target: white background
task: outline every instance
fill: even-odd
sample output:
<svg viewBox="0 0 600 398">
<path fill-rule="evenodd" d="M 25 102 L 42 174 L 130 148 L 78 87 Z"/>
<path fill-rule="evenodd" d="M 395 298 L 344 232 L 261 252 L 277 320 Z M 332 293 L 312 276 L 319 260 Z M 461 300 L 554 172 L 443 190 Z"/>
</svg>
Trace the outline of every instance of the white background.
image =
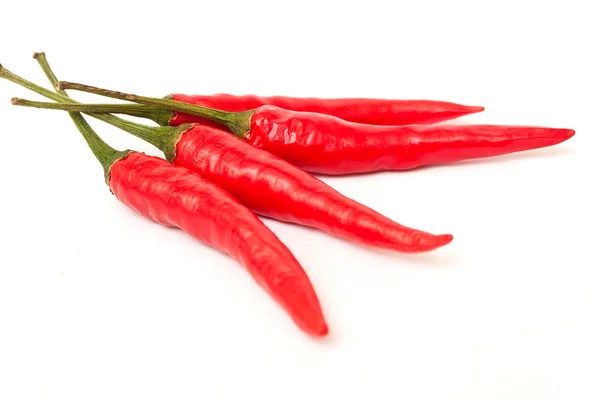
<svg viewBox="0 0 600 398">
<path fill-rule="evenodd" d="M 437 233 L 454 233 L 453 244 L 425 255 L 405 255 L 369 250 L 315 231 L 270 220 L 264 220 L 293 251 L 310 276 L 320 296 L 332 333 L 322 342 L 304 336 L 237 263 L 179 232 L 151 223 L 121 205 L 102 182 L 102 171 L 67 116 L 60 112 L 10 107 L 10 97 L 40 98 L 5 81 L 0 81 L 1 146 L 0 242 L 0 397 L 325 397 L 354 395 L 364 397 L 600 397 L 600 306 L 598 236 L 597 156 L 600 146 L 598 41 L 600 29 L 592 1 L 456 1 L 364 2 L 160 2 L 4 2 L 0 16 L 0 62 L 9 69 L 41 84 L 47 82 L 30 54 L 44 49 L 59 78 L 153 96 L 177 92 L 339 97 L 352 96 L 437 99 L 486 106 L 486 112 L 456 121 L 462 123 L 530 124 L 575 128 L 576 137 L 554 148 L 450 166 L 324 180 L 342 192 L 407 225 Z M 98 132 L 117 148 L 133 148 L 158 155 L 158 151 L 118 130 L 92 121 Z M 77 99 L 100 100 L 75 93 Z"/>
</svg>

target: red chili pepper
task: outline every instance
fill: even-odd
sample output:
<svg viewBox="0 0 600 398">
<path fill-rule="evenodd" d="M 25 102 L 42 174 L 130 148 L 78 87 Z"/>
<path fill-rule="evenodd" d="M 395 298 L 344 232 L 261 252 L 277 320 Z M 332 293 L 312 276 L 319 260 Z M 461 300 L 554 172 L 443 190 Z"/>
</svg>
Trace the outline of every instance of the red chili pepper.
<svg viewBox="0 0 600 398">
<path fill-rule="evenodd" d="M 225 125 L 239 137 L 256 147 L 263 148 L 308 171 L 334 175 L 370 172 L 384 170 L 404 170 L 426 165 L 495 156 L 558 144 L 574 136 L 574 130 L 539 127 L 475 125 L 465 126 L 436 125 L 430 126 L 380 126 L 352 123 L 328 115 L 291 111 L 273 106 L 263 106 L 251 111 L 232 113 L 206 108 L 166 99 L 159 99 L 126 94 L 73 83 L 61 82 L 60 87 L 66 89 L 74 89 L 202 116 Z"/>
<path fill-rule="evenodd" d="M 324 336 L 329 332 L 318 299 L 307 275 L 287 247 L 247 208 L 234 199 L 230 193 L 183 167 L 175 166 L 162 159 L 139 153 L 132 153 L 111 164 L 109 184 L 110 189 L 120 201 L 152 220 L 164 225 L 178 227 L 200 241 L 228 254 L 244 266 L 258 283 L 286 310 L 301 329 L 314 336 Z"/>
<path fill-rule="evenodd" d="M 257 148 L 250 147 L 226 132 L 217 128 L 196 124 L 180 135 L 180 139 L 176 146 L 173 162 L 196 172 L 232 193 L 246 205 L 260 214 L 284 221 L 297 223 L 317 228 L 332 234 L 368 245 L 405 252 L 421 252 L 431 250 L 449 243 L 452 239 L 451 235 L 434 235 L 402 226 L 377 212 L 346 197 L 318 179 L 290 164 L 277 156 Z"/>
<path fill-rule="evenodd" d="M 228 254 L 246 267 L 254 279 L 286 310 L 301 329 L 314 336 L 324 336 L 329 332 L 319 302 L 307 275 L 287 247 L 247 208 L 240 203 L 228 192 L 186 168 L 173 165 L 163 159 L 131 151 L 117 151 L 104 142 L 78 113 L 71 113 L 71 117 L 93 152 L 104 168 L 107 183 L 117 199 L 149 219 L 167 226 L 178 227 L 200 241 Z M 34 85 L 9 72 L 0 66 L 0 76 L 31 89 Z M 38 59 L 49 77 L 55 79 L 42 54 L 38 54 Z M 67 95 L 58 94 L 61 100 Z"/>
<path fill-rule="evenodd" d="M 312 112 L 331 115 L 352 122 L 379 125 L 399 125 L 436 123 L 483 111 L 483 106 L 468 106 L 449 102 L 425 100 L 400 100 L 356 98 L 338 98 L 334 99 L 312 98 L 298 98 L 281 96 L 265 97 L 250 95 L 237 96 L 227 94 L 199 95 L 172 94 L 170 98 L 177 101 L 232 112 L 247 111 L 266 105 L 272 105 L 289 110 L 305 112 Z M 187 123 L 195 123 L 212 124 L 209 120 L 201 117 L 175 111 L 169 121 L 170 125 L 175 126 Z"/>
<path fill-rule="evenodd" d="M 301 168 L 311 172 L 326 174 L 347 174 L 391 170 L 407 170 L 425 165 L 449 163 L 470 159 L 490 157 L 555 145 L 568 139 L 574 135 L 574 130 L 541 127 L 485 125 L 383 126 L 361 125 L 315 114 L 311 115 L 309 123 L 305 123 L 289 111 L 273 107 L 261 107 L 252 115 L 250 132 L 243 137 L 248 143 L 278 155 Z"/>
</svg>

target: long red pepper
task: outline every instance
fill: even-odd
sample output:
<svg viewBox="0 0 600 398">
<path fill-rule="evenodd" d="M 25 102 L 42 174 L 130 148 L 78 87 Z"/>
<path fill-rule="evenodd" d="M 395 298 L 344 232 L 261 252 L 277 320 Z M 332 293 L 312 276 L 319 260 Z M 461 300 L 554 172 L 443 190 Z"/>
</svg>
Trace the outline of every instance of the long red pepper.
<svg viewBox="0 0 600 398">
<path fill-rule="evenodd" d="M 352 122 L 379 125 L 393 125 L 426 124 L 435 123 L 452 119 L 485 110 L 480 106 L 468 106 L 449 102 L 426 100 L 404 100 L 357 98 L 310 98 L 278 96 L 267 97 L 252 95 L 232 95 L 228 94 L 198 95 L 173 94 L 168 97 L 177 101 L 231 112 L 248 111 L 264 105 L 271 105 L 290 110 L 305 112 L 312 112 L 330 115 Z M 175 111 L 169 121 L 170 125 L 175 126 L 187 123 L 196 123 L 211 124 L 208 120 L 201 117 Z"/>
<path fill-rule="evenodd" d="M 247 208 L 240 203 L 228 192 L 186 168 L 173 165 L 163 159 L 128 150 L 118 151 L 109 146 L 96 134 L 79 113 L 69 113 L 94 154 L 104 168 L 106 181 L 114 195 L 123 203 L 149 219 L 167 226 L 178 227 L 202 242 L 228 254 L 246 267 L 254 279 L 286 310 L 301 329 L 314 336 L 324 336 L 329 332 L 319 302 L 307 275 L 287 247 Z M 9 72 L 8 79 L 27 87 L 22 80 Z M 0 65 L 0 76 L 7 77 L 6 70 Z M 55 79 L 49 68 L 45 71 L 51 79 Z M 46 59 L 42 57 L 37 59 L 43 67 Z"/>
<path fill-rule="evenodd" d="M 273 106 L 263 106 L 251 111 L 230 113 L 171 100 L 146 97 L 106 90 L 74 83 L 62 82 L 58 85 L 64 89 L 74 89 L 201 116 L 225 125 L 239 137 L 256 147 L 265 149 L 310 172 L 335 175 L 370 172 L 384 170 L 404 170 L 430 164 L 438 164 L 478 158 L 489 157 L 554 145 L 567 140 L 576 133 L 572 129 L 520 126 L 473 125 L 391 126 L 378 126 L 347 122 L 338 118 L 322 114 L 290 111 Z"/>
</svg>

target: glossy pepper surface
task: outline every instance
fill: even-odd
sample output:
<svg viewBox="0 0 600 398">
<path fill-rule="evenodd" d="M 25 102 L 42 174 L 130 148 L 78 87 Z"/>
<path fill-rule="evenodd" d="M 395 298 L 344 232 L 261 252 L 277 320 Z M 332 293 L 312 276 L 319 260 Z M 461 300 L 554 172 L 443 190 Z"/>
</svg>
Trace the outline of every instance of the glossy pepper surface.
<svg viewBox="0 0 600 398">
<path fill-rule="evenodd" d="M 146 97 L 106 90 L 74 83 L 61 82 L 61 87 L 81 90 L 107 96 L 202 116 L 226 126 L 236 135 L 256 147 L 265 149 L 310 172 L 335 175 L 362 173 L 386 170 L 406 170 L 425 165 L 488 157 L 554 145 L 567 140 L 576 133 L 570 129 L 524 126 L 505 126 L 483 125 L 379 126 L 354 123 L 324 114 L 291 111 L 273 106 L 263 106 L 250 111 L 230 113 L 171 100 Z"/>
<path fill-rule="evenodd" d="M 330 115 L 352 122 L 379 125 L 392 125 L 425 124 L 435 123 L 482 111 L 485 109 L 479 106 L 468 106 L 449 102 L 426 100 L 404 100 L 357 98 L 309 98 L 280 96 L 232 95 L 228 94 L 198 95 L 173 94 L 169 97 L 174 100 L 210 108 L 233 112 L 246 111 L 258 108 L 264 105 L 271 105 L 290 110 L 305 112 L 312 112 Z M 175 126 L 186 123 L 195 123 L 212 124 L 209 120 L 201 117 L 175 111 L 169 121 L 170 125 Z"/>
</svg>

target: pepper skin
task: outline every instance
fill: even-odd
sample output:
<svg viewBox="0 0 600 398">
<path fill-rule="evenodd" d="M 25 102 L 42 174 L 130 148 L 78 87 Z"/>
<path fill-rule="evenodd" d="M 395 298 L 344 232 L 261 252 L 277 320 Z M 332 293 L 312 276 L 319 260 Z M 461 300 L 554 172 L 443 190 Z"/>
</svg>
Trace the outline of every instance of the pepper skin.
<svg viewBox="0 0 600 398">
<path fill-rule="evenodd" d="M 404 252 L 422 252 L 432 250 L 448 243 L 452 240 L 452 235 L 435 235 L 405 227 L 387 218 L 371 209 L 344 196 L 318 179 L 270 153 L 248 145 L 234 136 L 224 131 L 213 127 L 196 124 L 182 134 L 176 146 L 174 163 L 194 171 L 232 193 L 243 203 L 257 213 L 283 221 L 296 223 L 316 228 L 340 237 L 372 246 Z"/>
<path fill-rule="evenodd" d="M 572 130 L 538 127 L 487 125 L 375 126 L 347 122 L 337 118 L 314 113 L 300 113 L 271 106 L 264 106 L 257 109 L 251 117 L 250 131 L 244 136 L 246 142 L 275 154 L 301 168 L 310 172 L 333 175 L 374 172 L 384 170 L 406 170 L 425 165 L 447 163 L 470 159 L 489 157 L 554 145 L 569 139 L 576 133 Z"/>
<path fill-rule="evenodd" d="M 287 247 L 248 209 L 243 206 L 228 193 L 194 173 L 182 167 L 176 167 L 164 160 L 135 152 L 114 163 L 110 170 L 109 187 L 119 200 L 145 217 L 164 225 L 181 229 L 200 241 L 229 255 L 245 266 L 255 280 L 283 306 L 301 329 L 312 335 L 325 336 L 328 331 L 318 299 L 306 274 Z"/>
<path fill-rule="evenodd" d="M 251 110 L 264 105 L 271 105 L 290 110 L 305 112 L 312 112 L 331 115 L 352 122 L 377 125 L 399 125 L 436 123 L 483 111 L 484 107 L 476 106 L 467 106 L 449 102 L 425 100 L 400 100 L 357 98 L 340 98 L 334 99 L 312 98 L 298 98 L 281 96 L 265 97 L 250 95 L 237 96 L 228 94 L 200 95 L 173 94 L 169 96 L 174 100 L 211 108 L 234 112 Z M 213 125 L 213 122 L 201 117 L 178 112 L 174 112 L 169 125 L 176 126 L 187 123 L 199 123 Z"/>
</svg>

